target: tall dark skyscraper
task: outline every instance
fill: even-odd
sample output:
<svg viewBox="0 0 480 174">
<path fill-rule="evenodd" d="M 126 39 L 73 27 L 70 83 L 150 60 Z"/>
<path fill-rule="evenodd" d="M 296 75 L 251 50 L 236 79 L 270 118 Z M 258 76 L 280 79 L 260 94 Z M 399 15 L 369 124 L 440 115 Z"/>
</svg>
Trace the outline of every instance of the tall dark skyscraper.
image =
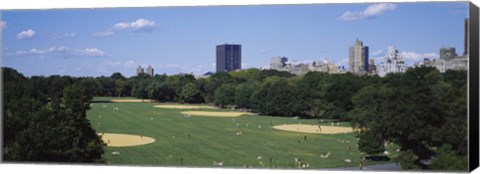
<svg viewBox="0 0 480 174">
<path fill-rule="evenodd" d="M 463 55 L 467 55 L 468 54 L 469 38 L 469 20 L 467 17 L 464 21 L 464 51 Z"/>
<path fill-rule="evenodd" d="M 221 45 L 217 45 L 216 48 L 216 72 L 224 72 L 233 71 L 239 69 L 241 69 L 241 45 L 231 44 L 225 44 Z"/>
</svg>

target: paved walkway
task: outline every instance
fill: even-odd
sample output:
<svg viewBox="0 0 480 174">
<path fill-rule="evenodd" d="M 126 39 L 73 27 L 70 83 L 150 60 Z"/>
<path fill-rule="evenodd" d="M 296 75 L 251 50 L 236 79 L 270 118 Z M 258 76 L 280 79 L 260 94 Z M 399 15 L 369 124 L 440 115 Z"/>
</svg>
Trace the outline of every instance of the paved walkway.
<svg viewBox="0 0 480 174">
<path fill-rule="evenodd" d="M 388 163 L 386 164 L 382 164 L 365 166 L 364 165 L 363 170 L 370 171 L 401 171 L 402 169 L 399 163 Z M 339 168 L 335 168 L 325 169 L 328 170 L 337 170 L 342 171 L 346 170 L 353 171 L 360 170 L 360 168 L 358 167 L 341 167 Z"/>
</svg>

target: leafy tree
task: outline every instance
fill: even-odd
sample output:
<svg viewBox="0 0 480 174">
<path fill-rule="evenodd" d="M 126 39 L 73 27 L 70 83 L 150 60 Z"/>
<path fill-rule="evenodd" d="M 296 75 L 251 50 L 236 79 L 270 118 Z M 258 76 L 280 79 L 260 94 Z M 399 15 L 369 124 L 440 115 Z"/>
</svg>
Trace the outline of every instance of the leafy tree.
<svg viewBox="0 0 480 174">
<path fill-rule="evenodd" d="M 358 142 L 359 150 L 368 154 L 372 155 L 384 152 L 386 150 L 385 149 L 381 135 L 375 134 L 371 132 L 367 131 L 362 131 L 358 136 L 358 138 L 360 138 Z"/>
<path fill-rule="evenodd" d="M 29 127 L 30 117 L 32 110 L 36 110 L 43 105 L 41 103 L 32 99 L 36 92 L 31 84 L 26 77 L 22 74 L 11 68 L 2 67 L 3 81 L 3 107 L 2 111 L 3 121 L 3 156 L 5 160 L 13 159 L 12 154 L 16 152 L 12 150 L 15 143 L 16 138 L 18 134 L 24 130 Z"/>
<path fill-rule="evenodd" d="M 135 85 L 132 91 L 132 95 L 138 98 L 145 99 L 149 97 L 148 92 L 148 87 L 152 82 L 152 80 L 147 79 L 143 79 L 145 80 L 141 80 L 137 85 Z"/>
<path fill-rule="evenodd" d="M 118 80 L 120 79 L 125 81 L 126 79 L 125 75 L 124 77 L 120 72 L 117 72 L 113 73 L 110 77 L 111 79 Z"/>
<path fill-rule="evenodd" d="M 115 96 L 116 89 L 115 88 L 115 80 L 111 78 L 102 76 L 96 78 L 101 85 L 100 90 L 100 96 Z"/>
<path fill-rule="evenodd" d="M 88 78 L 83 78 L 79 80 L 78 84 L 86 90 L 87 90 L 86 94 L 90 96 L 90 98 L 94 98 L 92 97 L 99 94 L 101 90 L 101 86 L 100 82 L 96 79 L 94 78 L 90 78 L 90 77 Z"/>
<path fill-rule="evenodd" d="M 241 70 L 237 71 L 232 71 L 227 73 L 232 77 L 236 78 L 237 79 L 242 79 L 237 81 L 260 81 L 261 79 L 262 70 L 260 70 L 256 68 L 250 68 L 248 69 Z"/>
<path fill-rule="evenodd" d="M 297 89 L 298 88 L 301 98 L 305 100 L 304 104 L 305 106 L 304 113 L 309 116 L 319 118 L 323 116 L 326 111 L 324 106 L 326 102 L 322 97 L 322 90 L 323 84 L 327 84 L 330 80 L 330 75 L 326 73 L 320 72 L 309 72 L 299 80 Z"/>
<path fill-rule="evenodd" d="M 199 89 L 199 90 L 202 97 L 205 102 L 209 103 L 213 102 L 214 98 L 215 87 L 214 86 L 211 79 L 209 78 L 203 79 L 205 78 L 201 78 L 196 81 L 197 88 Z"/>
<path fill-rule="evenodd" d="M 262 84 L 259 89 L 254 92 L 252 96 L 252 101 L 254 105 L 254 109 L 258 112 L 269 115 L 292 116 L 300 114 L 301 110 L 299 106 L 303 106 L 302 100 L 299 100 L 298 89 L 294 83 L 284 78 L 274 76 L 266 79 Z"/>
<path fill-rule="evenodd" d="M 184 86 L 189 83 L 195 83 L 195 78 L 193 75 L 189 74 L 177 74 L 179 75 L 168 76 L 165 82 L 171 86 L 175 91 L 175 99 L 173 99 L 178 101 L 181 94 Z"/>
<path fill-rule="evenodd" d="M 384 84 L 367 86 L 361 90 L 353 97 L 353 101 L 355 108 L 349 114 L 355 127 L 362 129 L 367 129 L 372 133 L 381 137 L 377 142 L 383 140 L 391 141 L 397 144 L 401 147 L 401 154 L 399 158 L 404 168 L 429 168 L 420 161 L 430 159 L 437 151 L 434 149 L 446 144 L 457 148 L 456 154 L 462 156 L 466 155 L 466 89 L 456 89 L 449 83 L 445 83 L 441 74 L 434 68 L 423 67 L 409 70 L 404 74 L 398 75 L 388 75 L 383 81 Z"/>
<path fill-rule="evenodd" d="M 325 84 L 322 84 L 322 98 L 325 102 L 324 101 L 323 108 L 325 109 L 325 113 L 324 117 L 329 118 L 345 120 L 348 120 L 348 112 L 354 107 L 352 102 L 352 98 L 356 93 L 359 90 L 365 85 L 365 82 L 353 75 L 354 74 L 334 74 L 329 83 Z"/>
<path fill-rule="evenodd" d="M 64 92 L 64 100 L 66 120 L 67 118 L 70 121 L 66 121 L 62 127 L 67 127 L 61 132 L 65 134 L 66 138 L 64 142 L 70 142 L 71 147 L 66 148 L 67 153 L 70 156 L 68 160 L 79 161 L 93 162 L 101 158 L 101 155 L 104 153 L 103 148 L 104 144 L 97 135 L 95 131 L 91 126 L 90 122 L 86 117 L 86 111 L 90 109 L 89 103 L 92 99 L 89 95 L 85 94 L 89 91 L 81 87 L 77 87 L 75 84 L 71 86 L 66 88 Z M 72 128 L 74 129 L 67 129 Z"/>
<path fill-rule="evenodd" d="M 252 108 L 253 106 L 251 99 L 253 94 L 255 90 L 257 85 L 256 85 L 252 83 L 245 83 L 238 85 L 235 92 L 235 103 L 238 107 L 245 108 Z"/>
<path fill-rule="evenodd" d="M 147 88 L 149 98 L 159 101 L 159 102 L 172 101 L 174 100 L 176 96 L 174 88 L 169 84 L 165 82 L 161 82 L 155 81 L 151 83 Z"/>
<path fill-rule="evenodd" d="M 219 87 L 224 84 L 235 83 L 235 78 L 234 78 L 227 72 L 218 72 L 213 74 L 212 74 L 209 79 L 211 79 L 211 82 L 212 88 L 214 91 Z"/>
<path fill-rule="evenodd" d="M 71 77 L 67 76 L 66 76 L 53 75 L 41 80 L 45 80 L 46 81 L 42 83 L 47 85 L 43 86 L 44 87 L 48 88 L 41 91 L 51 98 L 58 98 L 62 97 L 63 91 L 64 88 L 74 83 L 73 79 Z"/>
<path fill-rule="evenodd" d="M 125 88 L 125 87 L 127 84 L 125 80 L 121 79 L 117 79 L 116 81 L 115 79 L 115 91 L 118 97 L 121 97 L 124 92 Z"/>
<path fill-rule="evenodd" d="M 275 83 L 276 82 L 280 80 L 280 78 L 276 76 L 272 76 L 274 77 L 267 78 L 261 85 L 252 95 L 252 101 L 255 111 L 256 111 L 263 114 L 267 114 L 267 115 L 271 113 L 270 109 L 272 108 L 271 104 L 269 100 L 267 97 L 271 91 L 269 90 L 274 87 Z"/>
<path fill-rule="evenodd" d="M 453 151 L 451 146 L 447 145 L 442 145 L 438 150 L 436 155 L 429 166 L 432 169 L 446 171 L 444 170 L 464 171 L 468 170 L 468 160 L 467 156 L 459 156 L 454 150 Z"/>
<path fill-rule="evenodd" d="M 444 73 L 443 74 L 443 78 L 445 82 L 452 84 L 453 87 L 458 89 L 465 85 L 467 81 L 468 75 L 467 76 L 467 71 L 461 70 L 448 70 Z"/>
<path fill-rule="evenodd" d="M 417 155 L 411 150 L 407 150 L 403 152 L 395 159 L 400 164 L 403 169 L 421 169 L 419 165 L 415 162 L 420 160 L 419 159 Z"/>
<path fill-rule="evenodd" d="M 137 82 L 143 80 L 149 79 L 153 78 L 151 76 L 145 73 L 141 73 L 135 76 L 130 77 L 130 79 L 133 79 Z"/>
<path fill-rule="evenodd" d="M 182 92 L 180 96 L 181 101 L 189 103 L 198 103 L 202 102 L 202 97 L 201 99 L 200 91 L 199 91 L 194 83 L 188 83 L 183 87 Z"/>
<path fill-rule="evenodd" d="M 32 84 L 52 84 L 58 89 L 61 85 L 58 83 L 62 81 L 67 82 L 79 83 L 74 79 L 67 77 L 51 76 L 47 78 L 37 77 L 33 83 L 14 70 L 7 68 L 2 68 L 4 75 L 4 85 L 6 93 L 5 98 L 5 107 L 3 111 L 4 119 L 4 129 L 9 131 L 4 131 L 3 152 L 5 161 L 37 161 L 60 162 L 96 162 L 102 157 L 104 145 L 94 131 L 86 117 L 86 112 L 89 107 L 89 102 L 92 96 L 87 94 L 89 90 L 86 89 L 77 84 L 70 85 L 60 90 L 63 93 L 58 95 L 59 91 L 46 91 L 34 88 Z M 44 92 L 48 99 L 43 99 L 43 95 L 37 95 Z"/>
<path fill-rule="evenodd" d="M 291 77 L 295 76 L 295 75 L 285 71 L 281 71 L 270 69 L 266 69 L 268 70 L 262 70 L 259 76 L 259 80 L 263 80 L 269 77 L 275 76 L 280 77 Z"/>
<path fill-rule="evenodd" d="M 223 84 L 215 90 L 214 101 L 217 106 L 223 107 L 226 105 L 231 105 L 235 103 L 235 86 L 232 84 Z"/>
</svg>

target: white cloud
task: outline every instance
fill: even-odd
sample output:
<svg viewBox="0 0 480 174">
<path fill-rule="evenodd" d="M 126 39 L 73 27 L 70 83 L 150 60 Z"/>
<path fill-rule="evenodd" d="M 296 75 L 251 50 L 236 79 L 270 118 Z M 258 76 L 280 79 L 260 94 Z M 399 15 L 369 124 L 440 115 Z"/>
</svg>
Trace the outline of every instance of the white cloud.
<svg viewBox="0 0 480 174">
<path fill-rule="evenodd" d="M 400 56 L 404 58 L 404 59 L 408 61 L 409 60 L 415 62 L 423 60 L 423 58 L 428 58 L 432 59 L 433 58 L 437 58 L 438 56 L 434 53 L 419 53 L 411 51 L 404 51 L 400 53 Z"/>
<path fill-rule="evenodd" d="M 392 11 L 396 9 L 397 5 L 390 3 L 379 3 L 368 6 L 365 10 L 361 11 L 352 12 L 348 11 L 343 14 L 343 15 L 339 17 L 339 20 L 346 21 L 358 20 L 371 18 L 384 14 L 385 12 Z"/>
<path fill-rule="evenodd" d="M 1 21 L 0 24 L 0 30 L 6 29 L 7 27 L 7 22 L 5 21 Z"/>
<path fill-rule="evenodd" d="M 137 20 L 132 22 L 123 22 L 115 24 L 113 27 L 114 30 L 129 30 L 135 32 L 151 32 L 158 28 L 158 24 L 155 23 L 155 21 L 151 21 L 146 19 L 141 18 Z"/>
<path fill-rule="evenodd" d="M 97 37 L 104 37 L 111 36 L 115 34 L 113 31 L 106 31 L 104 32 L 96 32 L 92 34 L 92 36 Z"/>
<path fill-rule="evenodd" d="M 17 34 L 17 39 L 21 40 L 24 39 L 29 39 L 34 37 L 36 33 L 34 30 L 30 29 L 29 29 L 25 31 L 23 31 Z"/>
<path fill-rule="evenodd" d="M 158 28 L 160 26 L 154 21 L 141 18 L 135 21 L 131 22 L 121 22 L 116 24 L 112 27 L 107 30 L 103 32 L 96 32 L 92 34 L 92 36 L 97 37 L 105 37 L 114 35 L 116 31 L 127 30 L 127 31 L 138 32 L 152 32 Z M 195 32 L 199 30 L 194 30 Z"/>
<path fill-rule="evenodd" d="M 54 39 L 60 39 L 74 37 L 76 36 L 76 33 L 71 32 L 69 33 L 53 33 L 53 34 L 48 37 L 50 37 Z"/>
<path fill-rule="evenodd" d="M 267 49 L 261 49 L 260 52 L 260 53 L 264 54 L 262 53 L 266 53 L 270 51 Z"/>
<path fill-rule="evenodd" d="M 94 57 L 100 57 L 108 55 L 104 52 L 105 51 L 100 50 L 97 48 L 87 48 L 80 52 L 81 53 L 85 55 L 85 56 Z"/>
<path fill-rule="evenodd" d="M 43 58 L 47 57 L 60 58 L 64 58 L 85 57 L 102 57 L 109 56 L 107 53 L 97 48 L 76 49 L 70 48 L 63 46 L 59 46 L 61 47 L 52 47 L 43 49 L 33 48 L 29 50 L 25 51 L 18 51 L 13 54 L 7 54 L 7 57 L 39 57 Z"/>
</svg>

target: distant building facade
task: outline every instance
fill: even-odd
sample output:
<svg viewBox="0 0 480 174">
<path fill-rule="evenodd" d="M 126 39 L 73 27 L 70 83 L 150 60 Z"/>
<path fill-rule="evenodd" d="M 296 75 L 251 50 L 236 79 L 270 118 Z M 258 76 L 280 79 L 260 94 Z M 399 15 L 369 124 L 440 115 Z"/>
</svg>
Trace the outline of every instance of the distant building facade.
<svg viewBox="0 0 480 174">
<path fill-rule="evenodd" d="M 332 74 L 338 73 L 340 68 L 339 68 L 337 64 L 333 63 L 329 63 L 328 59 L 326 58 L 322 61 L 314 61 L 311 65 L 309 69 L 310 69 L 310 71 L 324 72 Z"/>
<path fill-rule="evenodd" d="M 241 69 L 242 59 L 241 49 L 241 45 L 235 44 L 225 44 L 221 45 L 217 45 L 216 48 L 216 72 L 227 72 Z"/>
<path fill-rule="evenodd" d="M 427 58 L 424 59 L 423 62 L 415 62 L 414 65 L 416 67 L 424 66 L 429 67 L 434 67 L 443 73 L 444 72 L 448 70 L 467 70 L 468 68 L 469 50 L 469 20 L 467 17 L 464 22 L 464 51 L 463 55 L 459 56 L 457 54 L 455 48 L 452 47 L 440 48 L 440 58 L 438 59 L 433 59 L 431 60 Z"/>
<path fill-rule="evenodd" d="M 445 48 L 441 48 L 440 51 L 439 56 L 440 54 L 440 59 L 446 60 L 449 61 L 455 58 L 456 57 L 457 57 L 456 51 L 454 47 L 443 47 Z"/>
<path fill-rule="evenodd" d="M 273 69 L 280 69 L 286 66 L 286 62 L 288 61 L 288 58 L 279 56 L 275 56 L 277 57 L 272 57 L 271 59 L 270 68 Z"/>
<path fill-rule="evenodd" d="M 468 57 L 467 55 L 463 55 L 461 56 L 457 56 L 451 59 L 441 59 L 443 58 L 437 59 L 433 59 L 431 60 L 427 58 L 424 59 L 423 62 L 417 62 L 413 65 L 416 67 L 426 66 L 427 67 L 434 67 L 442 73 L 448 70 L 467 70 L 468 68 Z"/>
<path fill-rule="evenodd" d="M 154 69 L 149 65 L 146 71 L 146 74 L 152 76 L 153 78 L 154 74 Z"/>
<path fill-rule="evenodd" d="M 196 80 L 197 79 L 204 78 L 202 79 L 208 78 L 215 73 L 208 71 L 210 72 L 203 73 L 205 74 L 195 76 Z"/>
<path fill-rule="evenodd" d="M 360 41 L 357 37 L 357 39 L 354 46 L 350 47 L 349 52 L 349 71 L 355 74 L 363 74 L 367 73 L 369 69 L 368 70 L 369 53 L 368 55 L 369 50 L 369 46 L 364 46 L 362 41 Z"/>
<path fill-rule="evenodd" d="M 136 74 L 137 76 L 144 73 L 144 69 L 140 66 L 138 66 L 138 68 L 136 70 Z"/>
<path fill-rule="evenodd" d="M 374 75 L 378 73 L 377 70 L 377 66 L 375 64 L 375 60 L 373 59 L 369 59 L 368 69 L 368 73 L 371 75 Z"/>
<path fill-rule="evenodd" d="M 136 71 L 136 75 L 139 76 L 141 74 L 145 74 L 149 75 L 153 77 L 154 75 L 154 71 L 153 67 L 152 67 L 149 65 L 146 70 L 146 71 L 140 66 L 137 67 Z"/>
<path fill-rule="evenodd" d="M 300 63 L 294 60 L 289 62 L 288 59 L 289 58 L 279 56 L 271 58 L 270 69 L 272 69 L 280 71 L 285 71 L 294 74 L 299 75 L 303 75 L 311 71 L 322 72 L 331 73 L 329 74 L 341 73 L 345 73 L 345 68 L 343 67 L 339 67 L 337 64 L 333 63 L 329 63 L 327 59 L 326 58 L 322 61 L 315 61 L 310 64 Z"/>
<path fill-rule="evenodd" d="M 389 47 L 388 48 L 388 54 L 385 58 L 381 63 L 378 68 L 378 75 L 382 77 L 389 73 L 402 73 L 406 72 L 407 68 L 408 68 L 405 62 L 402 57 L 398 54 L 398 50 L 395 47 L 391 46 Z"/>
</svg>

